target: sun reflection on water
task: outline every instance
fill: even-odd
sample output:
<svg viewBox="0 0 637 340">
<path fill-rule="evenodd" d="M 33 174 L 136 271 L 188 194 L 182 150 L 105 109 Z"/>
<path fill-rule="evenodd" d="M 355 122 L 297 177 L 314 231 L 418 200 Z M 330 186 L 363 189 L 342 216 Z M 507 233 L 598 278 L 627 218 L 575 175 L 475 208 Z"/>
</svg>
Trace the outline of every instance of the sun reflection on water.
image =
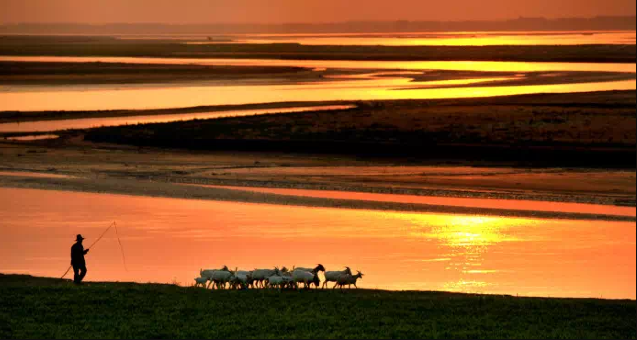
<svg viewBox="0 0 637 340">
<path fill-rule="evenodd" d="M 448 291 L 457 291 L 481 293 L 485 288 L 497 285 L 492 277 L 500 273 L 500 270 L 493 268 L 483 268 L 485 262 L 484 257 L 493 247 L 503 243 L 522 242 L 522 239 L 513 234 L 513 229 L 533 225 L 533 220 L 477 216 L 421 215 L 412 215 L 408 217 L 412 225 L 410 236 L 438 242 L 438 247 L 447 260 L 444 270 L 449 272 L 451 281 L 444 283 L 441 288 Z"/>
<path fill-rule="evenodd" d="M 69 235 L 81 233 L 94 240 L 116 215 L 131 272 L 124 271 L 119 255 L 120 249 L 114 235 L 107 235 L 90 257 L 92 281 L 126 281 L 171 283 L 176 276 L 179 282 L 189 283 L 202 267 L 214 268 L 225 265 L 246 269 L 313 265 L 319 261 L 329 270 L 342 270 L 346 265 L 367 274 L 360 287 L 377 289 L 445 291 L 530 296 L 635 298 L 635 223 L 624 222 L 525 219 L 340 209 L 316 208 L 160 198 L 24 189 L 0 188 L 0 240 L 1 272 L 56 277 L 68 266 Z"/>
<path fill-rule="evenodd" d="M 456 248 L 475 249 L 503 242 L 511 242 L 520 240 L 507 232 L 513 224 L 520 225 L 531 223 L 531 220 L 515 219 L 508 219 L 496 217 L 464 216 L 427 216 L 426 219 L 412 218 L 413 225 L 412 236 L 416 236 L 439 240 L 448 247 Z"/>
<path fill-rule="evenodd" d="M 446 283 L 444 286 L 444 290 L 452 292 L 478 293 L 483 293 L 483 289 L 492 285 L 484 281 L 466 280 L 461 279 L 461 280 Z"/>
</svg>

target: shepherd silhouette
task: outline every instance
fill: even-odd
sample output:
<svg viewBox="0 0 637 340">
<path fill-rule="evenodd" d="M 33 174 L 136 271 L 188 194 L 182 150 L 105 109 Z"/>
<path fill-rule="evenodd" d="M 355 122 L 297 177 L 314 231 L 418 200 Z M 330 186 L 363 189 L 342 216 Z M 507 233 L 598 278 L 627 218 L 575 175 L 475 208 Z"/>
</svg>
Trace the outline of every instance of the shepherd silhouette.
<svg viewBox="0 0 637 340">
<path fill-rule="evenodd" d="M 86 255 L 89 251 L 89 249 L 84 250 L 82 243 L 84 239 L 79 233 L 76 238 L 76 242 L 71 248 L 71 264 L 73 268 L 74 274 L 74 284 L 80 284 L 86 275 L 87 271 L 86 266 L 84 255 Z"/>
</svg>

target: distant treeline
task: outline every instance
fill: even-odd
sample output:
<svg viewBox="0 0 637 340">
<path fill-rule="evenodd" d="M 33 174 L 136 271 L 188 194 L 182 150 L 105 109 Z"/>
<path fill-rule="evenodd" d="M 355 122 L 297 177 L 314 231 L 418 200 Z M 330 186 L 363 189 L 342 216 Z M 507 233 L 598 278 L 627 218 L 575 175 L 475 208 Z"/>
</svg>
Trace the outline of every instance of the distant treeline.
<svg viewBox="0 0 637 340">
<path fill-rule="evenodd" d="M 500 21 L 427 21 L 355 22 L 327 23 L 314 24 L 306 23 L 272 24 L 195 24 L 182 25 L 164 24 L 134 24 L 120 23 L 96 25 L 67 23 L 43 24 L 27 23 L 0 25 L 0 34 L 211 34 L 254 33 L 378 33 L 401 32 L 427 32 L 498 31 L 577 31 L 600 30 L 636 30 L 636 16 L 600 16 L 591 18 L 561 18 L 557 19 L 535 18 L 522 18 Z"/>
</svg>

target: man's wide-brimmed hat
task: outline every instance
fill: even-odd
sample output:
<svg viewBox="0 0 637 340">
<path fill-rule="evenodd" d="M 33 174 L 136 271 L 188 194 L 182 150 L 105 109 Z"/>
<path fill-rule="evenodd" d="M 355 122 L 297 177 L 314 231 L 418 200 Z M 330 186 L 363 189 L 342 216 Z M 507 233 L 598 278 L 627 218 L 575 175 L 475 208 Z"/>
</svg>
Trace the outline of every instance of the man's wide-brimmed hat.
<svg viewBox="0 0 637 340">
<path fill-rule="evenodd" d="M 84 239 L 81 234 L 78 234 L 76 237 L 76 241 L 79 241 L 84 240 Z"/>
</svg>

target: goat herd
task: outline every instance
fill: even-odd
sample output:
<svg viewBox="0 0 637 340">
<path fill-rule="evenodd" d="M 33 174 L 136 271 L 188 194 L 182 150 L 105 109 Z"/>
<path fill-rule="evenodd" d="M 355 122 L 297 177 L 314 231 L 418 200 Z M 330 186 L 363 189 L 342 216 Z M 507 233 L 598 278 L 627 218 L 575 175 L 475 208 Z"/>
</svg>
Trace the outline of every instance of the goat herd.
<svg viewBox="0 0 637 340">
<path fill-rule="evenodd" d="M 312 284 L 319 288 L 321 282 L 318 273 L 323 271 L 325 278 L 322 288 L 327 287 L 328 282 L 335 282 L 333 289 L 338 287 L 342 290 L 345 285 L 350 289 L 352 284 L 357 288 L 357 280 L 362 278 L 363 274 L 359 271 L 354 276 L 348 266 L 342 271 L 326 271 L 324 266 L 319 264 L 316 268 L 294 268 L 290 270 L 284 267 L 281 269 L 276 268 L 272 269 L 257 269 L 250 271 L 229 270 L 227 266 L 221 269 L 215 270 L 200 270 L 200 277 L 195 278 L 195 286 L 216 289 L 245 289 L 252 288 L 256 289 L 261 288 L 298 289 L 301 283 L 305 289 L 310 289 Z"/>
</svg>

